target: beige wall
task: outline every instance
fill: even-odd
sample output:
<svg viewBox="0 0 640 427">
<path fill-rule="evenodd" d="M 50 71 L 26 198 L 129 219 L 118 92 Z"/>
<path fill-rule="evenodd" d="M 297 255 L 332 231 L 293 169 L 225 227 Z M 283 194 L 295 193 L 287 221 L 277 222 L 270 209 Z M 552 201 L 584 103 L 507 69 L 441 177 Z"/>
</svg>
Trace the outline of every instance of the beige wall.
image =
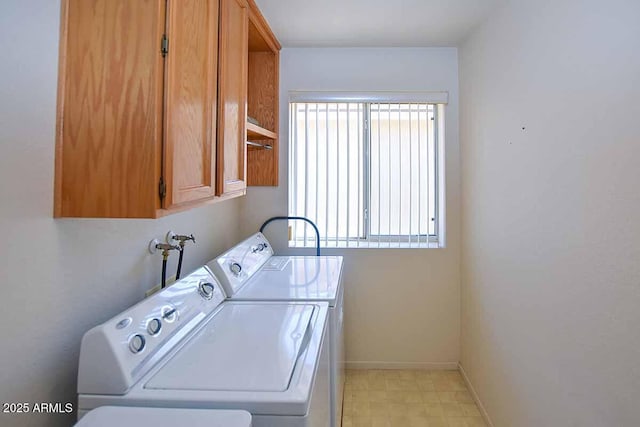
<svg viewBox="0 0 640 427">
<path fill-rule="evenodd" d="M 463 178 L 462 339 L 461 363 L 496 426 L 640 426 L 640 184 L 640 3 L 634 0 L 532 0 L 509 2 L 469 37 L 460 52 L 462 174 Z"/>
<path fill-rule="evenodd" d="M 145 290 L 159 282 L 161 257 L 148 254 L 145 247 L 152 238 L 161 237 L 169 230 L 196 234 L 197 245 L 187 247 L 185 265 L 188 272 L 239 240 L 239 199 L 156 220 L 53 220 L 52 215 L 55 116 L 58 51 L 59 2 L 48 0 L 29 1 L 5 0 L 0 3 L 0 44 L 3 58 L 0 62 L 0 237 L 0 275 L 1 279 L 0 314 L 0 402 L 71 402 L 76 403 L 76 376 L 80 339 L 86 330 L 109 318 L 143 298 Z M 0 412 L 0 426 L 67 426 L 73 424 L 74 416 L 34 414 L 12 416 Z M 175 255 L 169 271 L 175 272 Z"/>
<path fill-rule="evenodd" d="M 267 217 L 287 214 L 288 116 L 288 92 L 294 90 L 338 90 L 348 91 L 393 90 L 449 91 L 450 102 L 446 110 L 446 129 L 447 249 L 358 249 L 326 250 L 326 254 L 341 254 L 345 256 L 345 319 L 347 360 L 354 366 L 390 366 L 455 367 L 459 358 L 459 204 L 458 95 L 457 52 L 456 48 L 316 49 L 288 48 L 282 50 L 280 73 L 280 132 L 281 138 L 280 165 L 280 186 L 276 188 L 251 188 L 247 199 L 243 203 L 243 234 L 255 232 Z M 273 223 L 266 232 L 273 241 L 278 253 L 301 253 L 286 247 L 286 225 Z"/>
</svg>

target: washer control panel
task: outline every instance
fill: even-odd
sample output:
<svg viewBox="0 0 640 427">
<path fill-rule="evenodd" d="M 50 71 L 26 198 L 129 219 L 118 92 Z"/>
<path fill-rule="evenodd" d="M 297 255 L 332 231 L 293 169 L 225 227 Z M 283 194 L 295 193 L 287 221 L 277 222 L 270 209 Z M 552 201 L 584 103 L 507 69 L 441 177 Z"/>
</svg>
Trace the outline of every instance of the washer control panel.
<svg viewBox="0 0 640 427">
<path fill-rule="evenodd" d="M 92 329 L 85 334 L 82 341 L 78 381 L 78 391 L 82 393 L 123 393 L 156 363 L 179 340 L 186 336 L 224 301 L 225 295 L 221 286 L 216 279 L 206 268 L 202 267 L 179 281 L 146 299 L 105 323 Z M 109 378 L 101 378 L 102 372 L 110 372 Z"/>
</svg>

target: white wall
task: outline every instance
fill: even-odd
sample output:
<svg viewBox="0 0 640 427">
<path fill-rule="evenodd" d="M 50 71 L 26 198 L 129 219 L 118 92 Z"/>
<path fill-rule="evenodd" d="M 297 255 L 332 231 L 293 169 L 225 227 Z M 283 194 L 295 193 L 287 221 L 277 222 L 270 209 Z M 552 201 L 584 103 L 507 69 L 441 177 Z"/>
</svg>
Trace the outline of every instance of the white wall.
<svg viewBox="0 0 640 427">
<path fill-rule="evenodd" d="M 640 3 L 634 0 L 533 0 L 509 2 L 469 37 L 461 50 L 461 134 L 463 189 L 462 365 L 496 426 L 638 426 L 640 420 L 640 169 Z"/>
<path fill-rule="evenodd" d="M 280 162 L 280 186 L 276 188 L 250 188 L 248 199 L 243 202 L 243 227 L 245 235 L 255 232 L 267 217 L 287 214 L 288 116 L 288 92 L 292 90 L 390 90 L 444 90 L 450 92 L 450 102 L 446 109 L 447 233 L 447 249 L 398 249 L 394 250 L 366 249 L 325 250 L 325 254 L 341 254 L 345 255 L 346 307 L 345 311 L 347 360 L 360 365 L 455 366 L 459 358 L 459 178 L 458 113 L 458 73 L 457 52 L 456 48 L 426 48 L 342 49 L 284 48 L 281 54 L 280 79 L 280 133 L 281 139 Z M 286 247 L 286 224 L 273 223 L 266 232 L 279 253 L 296 253 Z"/>
<path fill-rule="evenodd" d="M 197 245 L 188 247 L 185 253 L 185 268 L 188 272 L 239 240 L 239 199 L 156 220 L 56 220 L 52 219 L 55 116 L 58 54 L 59 2 L 48 0 L 28 1 L 4 0 L 0 4 L 0 48 L 3 56 L 0 67 L 0 242 L 0 402 L 69 402 L 76 403 L 76 374 L 80 340 L 84 332 L 143 298 L 145 290 L 159 282 L 161 257 L 146 253 L 147 242 L 155 237 L 162 237 L 167 230 L 196 234 Z M 0 426 L 72 425 L 75 416 L 37 414 L 12 416 L 0 412 Z M 175 256 L 170 270 L 175 272 Z"/>
</svg>

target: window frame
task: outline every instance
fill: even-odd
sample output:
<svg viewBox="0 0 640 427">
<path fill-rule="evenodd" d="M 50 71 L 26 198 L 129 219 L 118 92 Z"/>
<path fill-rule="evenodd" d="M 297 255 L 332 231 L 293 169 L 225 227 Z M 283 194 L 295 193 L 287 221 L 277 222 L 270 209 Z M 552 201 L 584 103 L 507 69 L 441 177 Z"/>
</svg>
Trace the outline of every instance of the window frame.
<svg viewBox="0 0 640 427">
<path fill-rule="evenodd" d="M 321 238 L 321 247 L 329 249 L 334 248 L 445 248 L 445 189 L 446 183 L 444 171 L 445 143 L 444 145 L 445 124 L 444 119 L 446 106 L 448 102 L 448 92 L 313 92 L 291 91 L 289 95 L 289 108 L 288 121 L 289 127 L 288 186 L 294 185 L 292 178 L 292 154 L 291 145 L 293 141 L 292 111 L 291 106 L 297 103 L 363 103 L 363 143 L 362 154 L 363 206 L 358 214 L 363 222 L 363 236 L 356 237 L 342 236 Z M 433 160 L 434 174 L 434 233 L 393 235 L 387 234 L 373 234 L 371 227 L 371 160 L 371 104 L 425 104 L 434 105 L 433 119 L 434 123 L 434 156 Z M 306 233 L 304 237 L 291 236 L 288 240 L 288 247 L 311 247 L 313 240 L 306 237 Z M 288 195 L 288 211 L 291 212 L 291 186 Z"/>
</svg>

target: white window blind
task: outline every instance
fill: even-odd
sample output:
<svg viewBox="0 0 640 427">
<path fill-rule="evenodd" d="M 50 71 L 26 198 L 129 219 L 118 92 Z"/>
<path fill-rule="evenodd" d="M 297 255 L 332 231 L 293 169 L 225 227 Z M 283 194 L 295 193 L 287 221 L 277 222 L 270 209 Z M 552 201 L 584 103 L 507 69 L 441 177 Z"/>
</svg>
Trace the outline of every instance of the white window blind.
<svg viewBox="0 0 640 427">
<path fill-rule="evenodd" d="M 409 102 L 394 103 L 368 102 L 290 102 L 289 168 L 289 215 L 306 217 L 318 224 L 322 247 L 433 247 L 438 245 L 439 218 L 438 121 L 438 104 Z M 290 246 L 315 247 L 315 235 L 304 223 L 291 222 Z"/>
</svg>

